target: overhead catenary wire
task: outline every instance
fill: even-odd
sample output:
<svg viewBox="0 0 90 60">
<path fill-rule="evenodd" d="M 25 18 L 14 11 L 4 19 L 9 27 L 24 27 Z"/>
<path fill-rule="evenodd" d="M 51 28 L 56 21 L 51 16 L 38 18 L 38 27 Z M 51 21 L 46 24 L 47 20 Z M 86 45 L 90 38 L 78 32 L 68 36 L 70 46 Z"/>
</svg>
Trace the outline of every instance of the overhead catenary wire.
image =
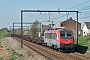
<svg viewBox="0 0 90 60">
<path fill-rule="evenodd" d="M 50 20 L 54 20 L 62 17 L 67 16 L 66 14 L 52 19 Z M 87 7 L 84 8 L 78 10 L 84 10 L 85 11 L 85 8 L 87 8 Z M 69 15 L 72 15 L 74 13 L 69 13 Z M 90 8 L 89 8 L 87 9 L 86 10 L 89 10 Z M 83 13 L 84 12 L 79 12 L 79 13 Z M 90 7 L 89 5 L 88 8 L 89 7 Z"/>
<path fill-rule="evenodd" d="M 83 8 L 82 8 L 78 10 L 86 10 L 90 9 L 90 5 L 88 6 L 87 6 Z"/>
<path fill-rule="evenodd" d="M 64 10 L 66 10 L 74 8 L 87 3 L 90 2 L 90 0 L 87 1 L 82 3 L 72 7 L 67 9 Z M 57 17 L 50 19 L 53 20 L 63 17 L 68 15 L 62 15 L 62 16 L 55 18 Z M 90 7 L 90 6 L 88 6 L 86 7 L 83 8 L 78 10 L 85 10 L 85 8 L 89 7 Z M 71 15 L 71 14 L 72 13 L 68 14 Z M 89 9 L 90 8 L 88 8 L 88 9 Z M 86 10 L 87 10 L 87 9 L 86 8 Z"/>
<path fill-rule="evenodd" d="M 84 17 L 78 19 L 81 19 L 90 18 L 90 16 L 86 16 Z"/>
<path fill-rule="evenodd" d="M 87 3 L 90 2 L 90 0 L 86 1 L 77 5 L 67 9 L 64 10 L 66 10 L 74 8 Z"/>
<path fill-rule="evenodd" d="M 54 20 L 62 17 L 67 16 L 67 20 L 68 18 L 68 16 L 74 14 L 72 13 L 68 13 L 70 14 L 65 14 L 61 16 L 53 18 L 52 20 L 49 13 L 48 16 L 49 14 L 49 20 L 47 21 L 42 21 L 43 23 L 46 22 L 51 22 L 49 21 Z M 66 10 L 70 9 L 75 8 L 82 5 L 87 3 L 90 2 L 90 0 L 89 0 L 85 2 L 84 2 L 72 7 L 67 9 L 64 10 Z M 86 7 L 79 9 L 79 11 L 83 11 L 88 10 L 90 9 L 90 6 L 86 6 Z M 80 12 L 80 15 L 84 14 L 83 12 Z M 38 19 L 40 16 L 39 14 Z M 88 13 L 85 13 L 85 15 L 86 14 Z M 60 15 L 59 13 L 58 15 Z M 88 16 L 88 18 L 89 18 L 89 17 Z"/>
</svg>

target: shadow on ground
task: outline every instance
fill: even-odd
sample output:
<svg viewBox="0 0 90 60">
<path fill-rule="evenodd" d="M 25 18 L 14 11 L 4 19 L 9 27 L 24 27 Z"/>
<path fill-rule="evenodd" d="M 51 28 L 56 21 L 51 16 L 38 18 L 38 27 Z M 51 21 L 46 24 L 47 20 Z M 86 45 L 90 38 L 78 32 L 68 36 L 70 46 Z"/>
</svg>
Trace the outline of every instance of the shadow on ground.
<svg viewBox="0 0 90 60">
<path fill-rule="evenodd" d="M 86 53 L 86 52 L 88 48 L 87 46 L 75 45 L 74 44 L 75 48 L 75 52 L 81 53 L 82 54 Z"/>
</svg>

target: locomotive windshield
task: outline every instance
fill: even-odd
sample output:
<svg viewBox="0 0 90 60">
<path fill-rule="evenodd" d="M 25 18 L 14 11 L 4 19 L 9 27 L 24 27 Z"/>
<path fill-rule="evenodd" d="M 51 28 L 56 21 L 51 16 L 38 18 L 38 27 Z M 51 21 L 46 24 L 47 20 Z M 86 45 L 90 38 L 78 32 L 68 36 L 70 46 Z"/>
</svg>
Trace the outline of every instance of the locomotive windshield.
<svg viewBox="0 0 90 60">
<path fill-rule="evenodd" d="M 72 31 L 60 31 L 60 35 L 62 39 L 68 40 L 72 38 Z"/>
</svg>

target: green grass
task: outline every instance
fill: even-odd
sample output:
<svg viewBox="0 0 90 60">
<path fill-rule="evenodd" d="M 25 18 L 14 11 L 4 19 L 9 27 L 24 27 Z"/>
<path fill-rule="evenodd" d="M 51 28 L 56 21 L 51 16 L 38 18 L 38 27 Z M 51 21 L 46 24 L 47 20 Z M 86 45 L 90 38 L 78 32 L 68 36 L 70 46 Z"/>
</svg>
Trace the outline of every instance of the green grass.
<svg viewBox="0 0 90 60">
<path fill-rule="evenodd" d="M 89 48 L 87 49 L 89 52 L 90 48 L 90 36 L 85 36 L 87 37 L 79 37 L 78 40 L 78 44 L 81 46 L 85 46 Z M 75 43 L 76 45 L 76 42 Z"/>
<path fill-rule="evenodd" d="M 79 45 L 87 45 L 90 40 L 90 37 L 79 37 L 78 40 Z"/>
</svg>

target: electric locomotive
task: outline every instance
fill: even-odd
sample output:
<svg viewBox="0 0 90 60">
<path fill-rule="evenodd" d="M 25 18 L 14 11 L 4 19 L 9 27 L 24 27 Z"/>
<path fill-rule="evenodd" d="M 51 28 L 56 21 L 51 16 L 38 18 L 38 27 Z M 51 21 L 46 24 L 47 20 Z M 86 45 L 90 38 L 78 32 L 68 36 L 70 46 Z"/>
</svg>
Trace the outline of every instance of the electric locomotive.
<svg viewBox="0 0 90 60">
<path fill-rule="evenodd" d="M 61 50 L 68 51 L 73 51 L 74 53 L 74 38 L 73 31 L 71 29 L 65 28 L 57 28 L 55 29 L 49 29 L 44 32 L 44 43 L 48 46 L 53 48 L 54 49 L 59 49 L 61 52 Z"/>
</svg>

